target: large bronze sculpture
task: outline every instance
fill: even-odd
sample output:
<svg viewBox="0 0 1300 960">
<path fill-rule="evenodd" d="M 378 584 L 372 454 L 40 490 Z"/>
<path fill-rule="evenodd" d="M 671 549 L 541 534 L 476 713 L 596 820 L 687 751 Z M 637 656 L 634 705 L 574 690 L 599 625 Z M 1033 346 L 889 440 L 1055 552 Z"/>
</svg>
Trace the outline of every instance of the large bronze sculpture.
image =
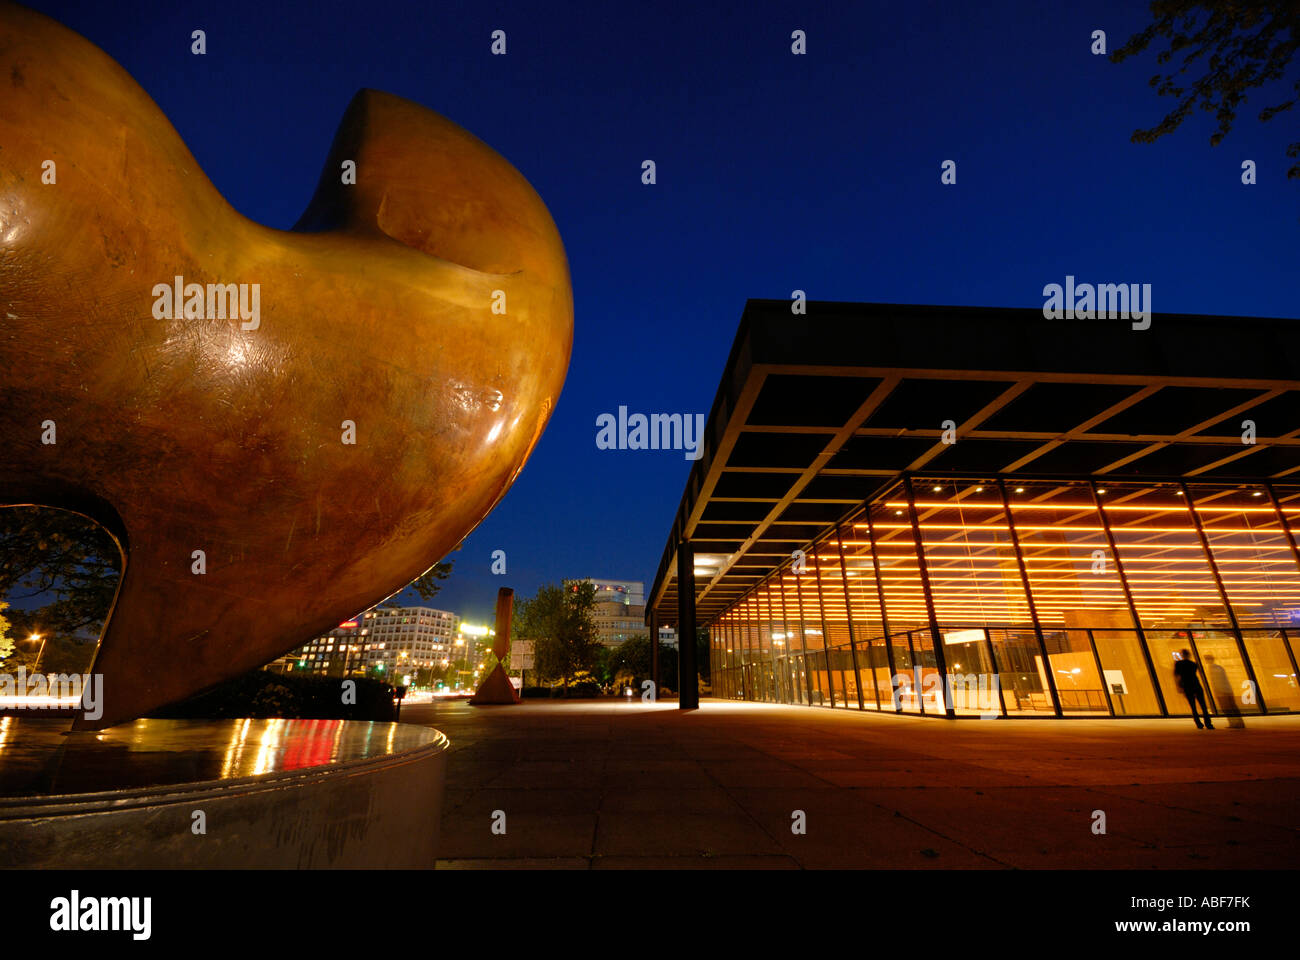
<svg viewBox="0 0 1300 960">
<path fill-rule="evenodd" d="M 546 207 L 523 177 L 502 157 L 452 122 L 407 100 L 368 90 L 357 95 L 344 115 L 314 198 L 292 233 L 265 228 L 241 216 L 217 193 L 167 119 L 125 71 L 95 45 L 40 14 L 0 4 L 0 502 L 77 509 L 117 536 L 126 557 L 124 574 L 93 668 L 103 676 L 105 710 L 93 727 L 111 726 L 262 664 L 403 586 L 457 544 L 498 502 L 520 471 L 556 404 L 568 364 L 572 335 L 572 299 L 564 248 Z"/>
</svg>

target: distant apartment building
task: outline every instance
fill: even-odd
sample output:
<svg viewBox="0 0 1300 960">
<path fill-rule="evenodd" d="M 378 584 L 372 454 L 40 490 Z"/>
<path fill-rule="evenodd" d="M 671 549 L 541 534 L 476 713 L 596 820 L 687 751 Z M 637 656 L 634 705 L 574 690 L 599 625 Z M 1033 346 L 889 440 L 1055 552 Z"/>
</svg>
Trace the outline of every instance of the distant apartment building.
<svg viewBox="0 0 1300 960">
<path fill-rule="evenodd" d="M 594 618 L 598 634 L 602 643 L 608 646 L 616 646 L 633 636 L 648 636 L 648 631 L 644 623 L 644 583 L 639 581 L 627 581 L 591 578 L 580 581 L 590 583 L 595 587 L 595 603 Z"/>
<path fill-rule="evenodd" d="M 590 583 L 595 587 L 597 603 L 618 602 L 628 606 L 644 607 L 644 583 L 640 581 L 630 581 L 590 578 L 579 581 Z"/>
<path fill-rule="evenodd" d="M 425 607 L 372 608 L 316 638 L 276 662 L 272 668 L 305 670 L 315 674 L 342 676 L 346 674 L 375 672 L 397 679 L 420 668 L 442 665 L 465 657 L 462 648 L 458 646 L 460 619 L 456 614 Z"/>
</svg>

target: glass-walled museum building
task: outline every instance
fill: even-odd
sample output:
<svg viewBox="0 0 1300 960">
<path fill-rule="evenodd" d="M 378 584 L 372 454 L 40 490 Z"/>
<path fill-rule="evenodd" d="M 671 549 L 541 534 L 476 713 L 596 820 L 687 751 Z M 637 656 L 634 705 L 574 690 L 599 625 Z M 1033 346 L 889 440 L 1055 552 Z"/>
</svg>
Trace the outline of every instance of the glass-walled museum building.
<svg viewBox="0 0 1300 960">
<path fill-rule="evenodd" d="M 1157 316 L 1148 331 L 1120 321 L 1046 321 L 1039 311 L 810 303 L 807 316 L 792 316 L 787 302 L 749 301 L 710 419 L 704 455 L 693 470 L 651 594 L 650 618 L 660 623 L 692 619 L 708 629 L 714 697 L 946 716 L 1187 716 L 1190 711 L 1172 670 L 1184 650 L 1196 663 L 1214 714 L 1300 711 L 1300 557 L 1294 532 L 1300 525 L 1300 342 L 1286 320 Z"/>
</svg>

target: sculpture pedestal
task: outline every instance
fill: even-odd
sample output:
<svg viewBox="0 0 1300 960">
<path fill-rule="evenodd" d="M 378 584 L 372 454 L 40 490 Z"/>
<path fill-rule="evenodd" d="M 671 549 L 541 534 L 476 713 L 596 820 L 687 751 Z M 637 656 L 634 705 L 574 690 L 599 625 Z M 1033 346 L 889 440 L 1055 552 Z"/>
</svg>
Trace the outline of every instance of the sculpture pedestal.
<svg viewBox="0 0 1300 960">
<path fill-rule="evenodd" d="M 469 702 L 471 705 L 494 704 L 516 704 L 520 702 L 520 697 L 502 666 L 498 663 L 485 679 Z"/>
<path fill-rule="evenodd" d="M 436 857 L 448 741 L 439 731 L 413 725 L 334 720 L 140 720 L 100 731 L 67 734 L 67 720 L 0 717 L 0 867 L 108 868 L 247 867 L 275 868 L 344 867 L 433 868 Z"/>
</svg>

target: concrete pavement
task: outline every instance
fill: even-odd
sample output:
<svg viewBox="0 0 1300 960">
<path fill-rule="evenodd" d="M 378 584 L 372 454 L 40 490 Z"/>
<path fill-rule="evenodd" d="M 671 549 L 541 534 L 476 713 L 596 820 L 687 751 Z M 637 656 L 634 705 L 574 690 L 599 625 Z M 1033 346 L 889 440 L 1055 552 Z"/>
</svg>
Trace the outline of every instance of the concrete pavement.
<svg viewBox="0 0 1300 960">
<path fill-rule="evenodd" d="M 403 707 L 402 722 L 434 725 L 451 739 L 438 868 L 1077 868 L 1291 868 L 1300 862 L 1300 716 L 1249 718 L 1245 730 L 1199 731 L 1190 720 L 938 720 L 814 708 L 706 700 L 696 712 L 680 712 L 674 704 L 607 701 L 527 702 L 514 707 L 471 707 L 462 701 Z M 806 833 L 792 832 L 802 810 Z M 1105 833 L 1093 832 L 1104 816 Z"/>
</svg>

